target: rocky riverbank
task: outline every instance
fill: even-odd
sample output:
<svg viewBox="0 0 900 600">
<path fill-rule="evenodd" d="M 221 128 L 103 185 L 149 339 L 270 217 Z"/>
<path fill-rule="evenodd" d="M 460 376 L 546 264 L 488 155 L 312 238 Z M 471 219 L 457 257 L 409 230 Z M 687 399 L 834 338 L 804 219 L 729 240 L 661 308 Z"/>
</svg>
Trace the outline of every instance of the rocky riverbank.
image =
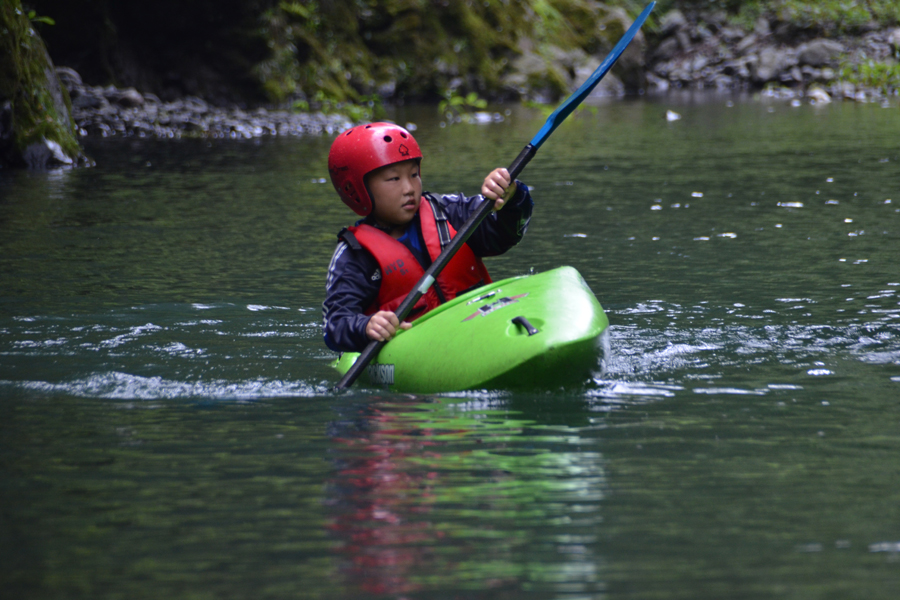
<svg viewBox="0 0 900 600">
<path fill-rule="evenodd" d="M 288 136 L 334 134 L 350 126 L 351 122 L 344 115 L 316 113 L 301 113 L 285 110 L 272 110 L 261 108 L 246 110 L 239 107 L 220 107 L 212 105 L 201 98 L 190 96 L 163 103 L 155 94 L 139 92 L 133 88 L 121 89 L 111 86 L 106 87 L 85 85 L 79 74 L 70 68 L 57 67 L 56 72 L 68 92 L 72 102 L 72 114 L 79 136 L 104 137 L 114 136 L 167 138 L 196 137 L 247 139 L 271 135 Z"/>
<path fill-rule="evenodd" d="M 723 13 L 702 14 L 689 19 L 679 11 L 671 11 L 662 20 L 655 45 L 649 52 L 647 75 L 651 88 L 660 91 L 676 88 L 731 90 L 748 90 L 765 89 L 782 96 L 810 96 L 813 101 L 828 101 L 834 98 L 858 101 L 878 101 L 897 94 L 900 83 L 900 67 L 896 68 L 895 80 L 885 71 L 880 80 L 874 72 L 871 77 L 859 76 L 870 65 L 891 65 L 900 54 L 900 28 L 880 28 L 874 22 L 861 35 L 832 38 L 794 30 L 789 24 L 760 18 L 750 32 L 730 24 Z"/>
<path fill-rule="evenodd" d="M 842 99 L 864 102 L 881 101 L 896 95 L 900 80 L 890 87 L 846 78 L 867 62 L 889 64 L 900 55 L 900 28 L 872 28 L 858 36 L 831 38 L 791 30 L 784 24 L 760 18 L 750 32 L 729 22 L 722 12 L 687 16 L 676 10 L 665 15 L 638 62 L 648 91 L 659 94 L 675 89 L 703 89 L 740 91 L 763 90 L 778 97 L 803 98 L 819 103 Z M 156 95 L 135 90 L 86 85 L 76 71 L 62 66 L 56 70 L 72 101 L 72 114 L 79 136 L 128 136 L 166 138 L 197 137 L 244 139 L 266 136 L 331 135 L 351 125 L 349 118 L 338 114 L 307 113 L 261 108 L 219 107 L 193 96 L 163 102 Z M 599 61 L 583 53 L 584 68 L 573 68 L 570 52 L 548 61 L 524 60 L 512 63 L 522 82 L 532 78 L 527 65 L 540 63 L 537 72 L 573 73 L 569 86 L 575 88 Z M 611 73 L 597 93 L 608 95 L 623 95 L 627 87 Z M 520 83 L 514 88 L 525 98 L 542 96 L 533 89 L 524 89 Z"/>
</svg>

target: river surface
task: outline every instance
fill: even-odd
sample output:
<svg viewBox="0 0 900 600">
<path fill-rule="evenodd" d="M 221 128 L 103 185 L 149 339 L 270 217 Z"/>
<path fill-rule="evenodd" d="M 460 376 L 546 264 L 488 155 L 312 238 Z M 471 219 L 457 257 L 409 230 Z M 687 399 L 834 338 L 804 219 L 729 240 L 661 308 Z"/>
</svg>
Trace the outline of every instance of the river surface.
<svg viewBox="0 0 900 600">
<path fill-rule="evenodd" d="M 397 395 L 359 386 L 338 395 L 320 323 L 326 269 L 338 230 L 354 220 L 327 182 L 328 138 L 227 141 L 86 140 L 96 168 L 42 173 L 0 172 L 0 586 L 3 598 L 350 599 L 366 598 L 859 599 L 896 598 L 900 574 L 900 107 L 869 104 L 791 105 L 789 100 L 712 95 L 612 102 L 583 108 L 553 134 L 521 177 L 532 187 L 537 210 L 521 246 L 487 264 L 495 279 L 571 265 L 581 272 L 609 314 L 611 351 L 594 380 L 562 392 L 491 391 L 429 396 Z M 433 107 L 405 107 L 389 116 L 417 126 L 426 190 L 475 193 L 488 170 L 508 164 L 545 121 L 535 109 L 501 106 L 502 123 L 442 126 Z"/>
</svg>

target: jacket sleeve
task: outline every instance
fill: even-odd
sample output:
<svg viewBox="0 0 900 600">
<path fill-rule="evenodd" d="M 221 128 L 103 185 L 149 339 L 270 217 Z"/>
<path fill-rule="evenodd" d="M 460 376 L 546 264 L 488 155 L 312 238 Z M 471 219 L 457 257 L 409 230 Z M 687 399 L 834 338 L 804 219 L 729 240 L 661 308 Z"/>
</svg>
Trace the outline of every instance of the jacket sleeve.
<svg viewBox="0 0 900 600">
<path fill-rule="evenodd" d="M 324 330 L 324 341 L 330 349 L 338 352 L 351 351 L 361 351 L 369 342 L 365 330 L 370 317 L 363 313 L 372 303 L 377 296 L 380 282 L 380 271 L 374 257 L 362 250 L 354 250 L 342 241 L 338 244 L 329 266 L 326 285 L 326 298 L 323 304 Z"/>
<path fill-rule="evenodd" d="M 467 242 L 475 254 L 480 257 L 502 255 L 522 239 L 530 222 L 534 204 L 528 186 L 517 180 L 517 188 L 515 194 L 500 211 L 491 213 L 472 234 Z M 461 194 L 443 195 L 432 194 L 428 196 L 438 202 L 445 212 L 454 228 L 458 230 L 476 210 L 483 198 L 481 194 L 469 197 Z"/>
</svg>

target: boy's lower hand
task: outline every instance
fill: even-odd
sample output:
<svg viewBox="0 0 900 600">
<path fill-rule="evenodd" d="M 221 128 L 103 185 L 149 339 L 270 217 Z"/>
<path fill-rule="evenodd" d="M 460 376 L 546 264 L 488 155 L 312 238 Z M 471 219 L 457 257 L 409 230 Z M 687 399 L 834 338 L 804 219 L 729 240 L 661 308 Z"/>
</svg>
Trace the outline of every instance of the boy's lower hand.
<svg viewBox="0 0 900 600">
<path fill-rule="evenodd" d="M 495 201 L 494 206 L 494 211 L 499 211 L 510 197 L 515 193 L 516 185 L 514 181 L 512 181 L 507 169 L 503 168 L 498 168 L 488 174 L 485 179 L 481 190 L 484 197 Z"/>
<path fill-rule="evenodd" d="M 405 321 L 401 323 L 393 311 L 379 311 L 371 316 L 366 326 L 366 333 L 367 337 L 373 340 L 386 342 L 392 339 L 399 328 L 405 330 L 411 328 L 411 323 Z"/>
</svg>

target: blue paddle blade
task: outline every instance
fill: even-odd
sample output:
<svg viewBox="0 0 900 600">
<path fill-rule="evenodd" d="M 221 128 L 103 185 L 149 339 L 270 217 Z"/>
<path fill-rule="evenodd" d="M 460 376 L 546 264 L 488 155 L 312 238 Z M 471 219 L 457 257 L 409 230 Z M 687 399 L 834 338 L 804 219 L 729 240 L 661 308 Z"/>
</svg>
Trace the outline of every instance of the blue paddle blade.
<svg viewBox="0 0 900 600">
<path fill-rule="evenodd" d="M 593 74 L 586 80 L 582 86 L 551 114 L 542 128 L 535 136 L 530 143 L 536 150 L 542 144 L 552 133 L 590 93 L 599 82 L 603 78 L 633 39 L 656 5 L 655 1 L 649 4 L 642 12 Z"/>
</svg>

